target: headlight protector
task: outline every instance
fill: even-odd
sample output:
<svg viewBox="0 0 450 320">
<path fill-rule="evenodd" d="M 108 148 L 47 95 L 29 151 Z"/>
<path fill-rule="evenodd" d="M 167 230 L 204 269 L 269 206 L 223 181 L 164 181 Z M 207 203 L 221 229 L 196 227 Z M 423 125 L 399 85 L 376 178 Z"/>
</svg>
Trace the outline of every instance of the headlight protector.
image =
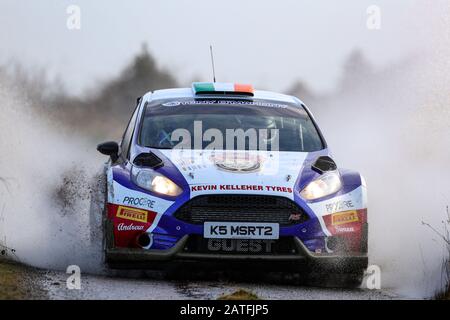
<svg viewBox="0 0 450 320">
<path fill-rule="evenodd" d="M 307 200 L 313 200 L 321 198 L 329 195 L 335 193 L 341 189 L 342 185 L 342 181 L 339 172 L 336 170 L 332 171 L 326 172 L 320 176 L 316 179 L 310 182 L 300 193 L 303 198 Z"/>
<path fill-rule="evenodd" d="M 164 195 L 171 196 L 177 196 L 182 193 L 182 189 L 176 184 L 171 180 L 163 175 L 151 169 L 143 168 L 139 168 L 133 165 L 131 172 L 132 181 L 137 185 L 142 188 L 150 191 Z"/>
</svg>

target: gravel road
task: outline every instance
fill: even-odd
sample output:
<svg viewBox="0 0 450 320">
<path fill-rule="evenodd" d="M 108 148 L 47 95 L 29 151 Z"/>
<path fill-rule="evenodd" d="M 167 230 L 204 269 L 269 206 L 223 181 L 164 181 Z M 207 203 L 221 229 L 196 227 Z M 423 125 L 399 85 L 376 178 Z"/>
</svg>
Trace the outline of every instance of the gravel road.
<svg viewBox="0 0 450 320">
<path fill-rule="evenodd" d="M 68 274 L 53 271 L 45 272 L 40 271 L 40 276 L 36 279 L 47 293 L 49 299 L 150 299 L 154 300 L 161 299 L 216 299 L 224 295 L 231 294 L 239 290 L 244 290 L 255 294 L 262 299 L 369 299 L 401 299 L 403 298 L 387 290 L 316 288 L 289 284 L 289 280 L 263 276 L 247 281 L 227 277 L 216 280 L 209 279 L 205 280 L 198 279 L 192 280 L 168 280 L 157 274 L 135 274 L 107 276 L 81 275 L 81 289 L 67 289 L 66 283 Z"/>
</svg>

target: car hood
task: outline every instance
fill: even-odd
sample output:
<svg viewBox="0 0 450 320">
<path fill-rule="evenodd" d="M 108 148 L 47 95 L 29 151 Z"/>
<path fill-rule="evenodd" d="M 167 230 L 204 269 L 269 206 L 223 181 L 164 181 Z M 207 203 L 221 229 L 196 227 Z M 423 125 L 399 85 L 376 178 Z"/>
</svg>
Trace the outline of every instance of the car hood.
<svg viewBox="0 0 450 320">
<path fill-rule="evenodd" d="M 222 193 L 269 194 L 293 198 L 293 191 L 298 177 L 308 156 L 307 152 L 284 152 L 262 151 L 231 151 L 197 150 L 160 150 L 163 155 L 175 165 L 187 182 L 192 196 L 203 194 Z"/>
</svg>

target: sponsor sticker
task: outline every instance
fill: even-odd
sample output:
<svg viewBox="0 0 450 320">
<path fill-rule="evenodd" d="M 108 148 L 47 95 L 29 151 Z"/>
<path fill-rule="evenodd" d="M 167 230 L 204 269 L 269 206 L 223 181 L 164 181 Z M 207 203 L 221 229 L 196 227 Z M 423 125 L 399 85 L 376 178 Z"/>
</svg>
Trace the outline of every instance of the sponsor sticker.
<svg viewBox="0 0 450 320">
<path fill-rule="evenodd" d="M 120 206 L 119 205 L 116 216 L 119 218 L 123 218 L 123 219 L 146 223 L 148 222 L 148 212 L 145 210 L 138 209 L 134 208 L 131 208 Z"/>
<path fill-rule="evenodd" d="M 342 201 L 337 201 L 328 203 L 325 205 L 328 213 L 333 213 L 341 211 L 347 209 L 347 210 L 350 209 L 354 208 L 354 203 L 353 205 L 352 200 L 340 200 Z"/>
<path fill-rule="evenodd" d="M 162 105 L 166 107 L 173 107 L 178 106 L 182 103 L 178 101 L 171 101 L 169 102 L 163 103 Z"/>
<path fill-rule="evenodd" d="M 272 246 L 275 242 L 275 240 L 264 240 L 242 239 L 218 239 L 210 238 L 207 242 L 207 247 L 208 251 L 219 252 L 244 252 L 257 253 L 261 252 L 270 253 L 272 250 Z"/>
<path fill-rule="evenodd" d="M 359 220 L 358 216 L 357 211 L 353 210 L 351 211 L 346 211 L 338 213 L 336 213 L 332 215 L 332 225 L 340 225 L 349 223 L 354 222 L 358 222 Z"/>
<path fill-rule="evenodd" d="M 278 186 L 273 186 L 251 185 L 191 185 L 191 192 L 210 191 L 214 191 L 218 190 L 223 191 L 266 191 L 271 192 L 292 193 L 293 191 L 292 187 Z"/>
<path fill-rule="evenodd" d="M 302 215 L 300 214 L 291 214 L 288 219 L 290 221 L 300 221 L 302 217 Z"/>
<path fill-rule="evenodd" d="M 117 227 L 117 230 L 120 231 L 141 231 L 145 228 L 144 227 L 143 225 L 134 225 L 132 222 L 131 224 L 119 223 Z"/>
<path fill-rule="evenodd" d="M 355 232 L 355 228 L 351 227 L 347 227 L 335 226 L 335 231 L 338 233 L 348 233 Z"/>
<path fill-rule="evenodd" d="M 289 107 L 285 104 L 267 102 L 265 101 L 252 101 L 230 100 L 188 100 L 186 101 L 174 101 L 168 102 L 161 104 L 164 106 L 177 106 L 182 105 L 180 106 L 199 105 L 206 105 L 217 104 L 237 106 L 251 106 L 271 108 L 279 108 L 284 109 Z"/>
<path fill-rule="evenodd" d="M 262 157 L 257 155 L 243 154 L 228 154 L 213 154 L 209 159 L 220 169 L 226 171 L 238 173 L 251 173 L 260 170 L 262 161 L 263 161 Z"/>
<path fill-rule="evenodd" d="M 155 200 L 153 200 L 143 197 L 133 197 L 125 196 L 122 201 L 123 204 L 128 205 L 141 206 L 145 206 L 151 209 L 153 209 L 153 208 L 155 204 Z"/>
</svg>

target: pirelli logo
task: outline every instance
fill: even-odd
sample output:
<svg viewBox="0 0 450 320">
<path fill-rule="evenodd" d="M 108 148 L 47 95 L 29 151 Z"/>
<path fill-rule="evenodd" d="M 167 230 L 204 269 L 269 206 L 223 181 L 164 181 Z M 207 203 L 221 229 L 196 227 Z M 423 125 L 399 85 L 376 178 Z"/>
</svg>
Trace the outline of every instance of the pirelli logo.
<svg viewBox="0 0 450 320">
<path fill-rule="evenodd" d="M 116 217 L 128 220 L 132 220 L 133 221 L 147 223 L 148 221 L 148 212 L 145 210 L 139 209 L 120 206 L 119 205 L 117 212 Z"/>
<path fill-rule="evenodd" d="M 357 211 L 353 210 L 351 211 L 347 211 L 336 213 L 332 215 L 332 225 L 338 225 L 345 224 L 353 222 L 358 222 L 359 220 L 358 216 Z"/>
</svg>

